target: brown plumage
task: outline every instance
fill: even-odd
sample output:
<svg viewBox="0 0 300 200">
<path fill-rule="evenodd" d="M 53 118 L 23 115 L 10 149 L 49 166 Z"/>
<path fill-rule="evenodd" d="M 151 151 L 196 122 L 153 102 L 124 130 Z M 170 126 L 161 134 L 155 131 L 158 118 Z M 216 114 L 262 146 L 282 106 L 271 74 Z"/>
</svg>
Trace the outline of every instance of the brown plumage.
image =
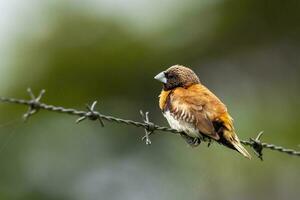
<svg viewBox="0 0 300 200">
<path fill-rule="evenodd" d="M 190 69 L 183 66 L 176 65 L 159 74 L 154 78 L 164 83 L 162 91 L 160 95 L 159 104 L 160 108 L 167 119 L 171 127 L 180 131 L 183 131 L 187 134 L 183 136 L 189 144 L 196 146 L 200 143 L 200 141 L 208 138 L 217 141 L 217 142 L 237 151 L 246 157 L 250 159 L 251 157 L 247 151 L 241 144 L 235 132 L 233 124 L 233 120 L 229 114 L 228 114 L 226 106 L 222 103 L 220 99 L 214 95 L 211 91 L 201 84 L 199 79 L 195 73 Z"/>
</svg>

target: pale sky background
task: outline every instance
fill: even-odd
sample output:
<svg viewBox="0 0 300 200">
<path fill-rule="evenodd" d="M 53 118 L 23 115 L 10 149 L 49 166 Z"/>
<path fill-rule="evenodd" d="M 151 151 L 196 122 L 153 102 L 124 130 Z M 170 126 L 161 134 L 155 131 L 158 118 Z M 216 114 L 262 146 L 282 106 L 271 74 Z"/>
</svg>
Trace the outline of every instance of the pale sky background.
<svg viewBox="0 0 300 200">
<path fill-rule="evenodd" d="M 16 38 L 21 38 L 22 34 L 26 34 L 30 37 L 37 37 L 46 33 L 49 22 L 45 21 L 49 16 L 55 16 L 55 13 L 48 13 L 56 10 L 55 7 L 58 1 L 61 5 L 62 1 L 58 0 L 47 1 L 31 0 L 22 1 L 16 0 L 4 1 L 6 0 L 0 0 L 0 47 L 0 91 L 5 91 L 13 80 L 11 75 L 12 61 L 17 58 L 12 58 L 11 53 L 15 50 Z M 124 0 L 76 0 L 74 1 L 66 0 L 62 2 L 68 4 L 72 4 L 79 9 L 86 9 L 90 12 L 104 16 L 123 20 L 125 25 L 137 33 L 150 34 L 158 30 L 172 20 L 179 16 L 189 7 L 194 5 L 192 0 L 186 0 L 192 3 L 183 2 L 180 0 Z M 196 3 L 206 5 L 213 4 L 221 0 L 214 0 L 212 1 L 204 0 Z M 55 8 L 50 11 L 49 8 Z"/>
</svg>

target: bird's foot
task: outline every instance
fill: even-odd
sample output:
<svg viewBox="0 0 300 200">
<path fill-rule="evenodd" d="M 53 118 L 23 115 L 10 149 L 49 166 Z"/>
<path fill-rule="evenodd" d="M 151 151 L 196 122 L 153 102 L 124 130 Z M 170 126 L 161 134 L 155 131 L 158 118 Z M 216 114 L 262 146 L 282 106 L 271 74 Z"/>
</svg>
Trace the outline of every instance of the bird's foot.
<svg viewBox="0 0 300 200">
<path fill-rule="evenodd" d="M 191 146 L 196 147 L 200 145 L 201 143 L 201 142 L 200 138 L 194 138 L 193 140 L 193 144 L 191 144 Z"/>
<path fill-rule="evenodd" d="M 207 147 L 211 147 L 210 146 L 212 142 L 211 138 L 210 140 L 209 138 Z"/>
<path fill-rule="evenodd" d="M 183 138 L 190 146 L 195 147 L 199 146 L 201 142 L 200 138 L 197 138 L 191 137 L 185 134 L 181 134 L 181 135 Z"/>
</svg>

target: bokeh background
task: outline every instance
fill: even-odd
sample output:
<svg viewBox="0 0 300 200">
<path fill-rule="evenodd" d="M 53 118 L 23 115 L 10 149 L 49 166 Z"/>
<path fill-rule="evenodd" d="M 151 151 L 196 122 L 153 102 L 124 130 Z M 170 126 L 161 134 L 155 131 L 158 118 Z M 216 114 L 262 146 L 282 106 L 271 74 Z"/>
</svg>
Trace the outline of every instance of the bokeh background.
<svg viewBox="0 0 300 200">
<path fill-rule="evenodd" d="M 204 0 L 200 1 L 186 0 L 81 0 L 25 1 L 0 1 L 0 96 L 27 98 L 26 88 L 30 87 L 36 92 L 43 88 L 48 91 L 42 101 L 51 104 L 84 109 L 86 104 L 98 99 L 97 110 L 106 114 L 140 121 L 139 109 L 150 111 L 151 120 L 158 124 L 168 126 L 158 107 L 158 95 L 162 86 L 152 78 L 155 74 L 176 63 L 190 66 L 200 77 L 201 81 L 225 102 L 235 120 L 235 126 L 241 139 L 257 136 L 258 131 L 264 130 L 264 141 L 281 145 L 299 150 L 300 138 L 299 130 L 300 106 L 300 1 L 296 0 Z M 146 146 L 141 140 L 143 129 L 108 123 L 103 129 L 97 122 L 86 121 L 76 126 L 73 116 L 42 111 L 26 123 L 22 122 L 21 116 L 28 108 L 17 105 L 0 104 L 0 200 L 107 200 L 126 199 L 130 200 L 151 199 L 229 199 L 270 199 L 275 200 L 300 198 L 300 158 L 265 150 L 263 162 L 255 158 L 250 161 L 230 150 L 215 144 L 209 148 L 204 144 L 197 148 L 190 148 L 179 136 L 163 133 L 152 136 L 152 146 Z"/>
</svg>

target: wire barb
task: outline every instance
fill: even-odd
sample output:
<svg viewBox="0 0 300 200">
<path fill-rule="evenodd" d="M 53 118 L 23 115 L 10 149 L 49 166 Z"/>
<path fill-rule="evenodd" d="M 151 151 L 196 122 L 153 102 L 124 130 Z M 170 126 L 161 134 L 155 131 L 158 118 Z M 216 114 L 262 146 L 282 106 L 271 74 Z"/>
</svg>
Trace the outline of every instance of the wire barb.
<svg viewBox="0 0 300 200">
<path fill-rule="evenodd" d="M 32 100 L 17 99 L 15 98 L 0 97 L 0 101 L 5 103 L 18 104 L 22 105 L 29 106 L 29 110 L 22 116 L 25 120 L 40 110 L 46 110 L 59 113 L 63 113 L 80 117 L 76 121 L 77 124 L 86 119 L 93 120 L 99 120 L 100 124 L 104 126 L 103 120 L 111 122 L 119 123 L 131 126 L 140 127 L 145 129 L 145 136 L 141 139 L 145 140 L 147 145 L 151 145 L 151 141 L 149 137 L 154 131 L 158 131 L 171 133 L 179 135 L 184 133 L 177 130 L 171 128 L 159 126 L 149 121 L 149 112 L 144 113 L 143 111 L 139 111 L 143 119 L 143 122 L 133 121 L 134 120 L 123 119 L 111 116 L 101 114 L 95 110 L 96 105 L 98 101 L 94 101 L 91 106 L 87 105 L 87 111 L 81 111 L 76 109 L 70 108 L 66 108 L 59 106 L 50 105 L 40 102 L 46 90 L 42 90 L 36 98 L 30 88 L 27 91 Z M 296 156 L 300 157 L 300 151 L 298 151 L 273 144 L 266 143 L 259 141 L 262 135 L 261 131 L 255 139 L 251 138 L 248 140 L 239 140 L 243 144 L 249 146 L 254 149 L 255 154 L 262 160 L 262 152 L 265 148 L 290 155 Z"/>
<path fill-rule="evenodd" d="M 257 158 L 261 159 L 262 162 L 263 160 L 263 154 L 262 152 L 264 147 L 263 146 L 261 141 L 260 140 L 261 136 L 263 135 L 263 131 L 261 131 L 254 140 L 253 138 L 248 139 L 252 142 L 252 146 L 251 146 L 254 151 L 254 153 L 259 157 Z"/>
<path fill-rule="evenodd" d="M 32 88 L 28 88 L 27 91 L 31 99 L 29 102 L 29 106 L 28 110 L 24 115 L 23 113 L 23 117 L 24 121 L 27 121 L 29 118 L 30 117 L 39 111 L 40 107 L 39 108 L 40 101 L 44 94 L 45 94 L 45 90 L 44 89 L 40 91 L 39 95 L 36 98 L 31 89 Z"/>
<path fill-rule="evenodd" d="M 84 113 L 83 116 L 79 117 L 76 121 L 77 124 L 81 122 L 86 119 L 94 120 L 98 120 L 100 123 L 102 127 L 104 127 L 104 123 L 101 118 L 100 114 L 96 111 L 95 110 L 95 106 L 96 108 L 97 101 L 94 101 L 91 106 L 87 105 L 86 106 L 86 107 L 88 111 L 89 112 Z"/>
<path fill-rule="evenodd" d="M 143 142 L 145 140 L 146 145 L 151 145 L 151 141 L 149 136 L 153 133 L 155 129 L 154 124 L 155 123 L 150 122 L 149 119 L 149 112 L 144 113 L 141 109 L 140 112 L 140 113 L 143 119 L 143 120 L 147 125 L 147 127 L 145 129 L 145 136 L 142 137 Z"/>
</svg>

